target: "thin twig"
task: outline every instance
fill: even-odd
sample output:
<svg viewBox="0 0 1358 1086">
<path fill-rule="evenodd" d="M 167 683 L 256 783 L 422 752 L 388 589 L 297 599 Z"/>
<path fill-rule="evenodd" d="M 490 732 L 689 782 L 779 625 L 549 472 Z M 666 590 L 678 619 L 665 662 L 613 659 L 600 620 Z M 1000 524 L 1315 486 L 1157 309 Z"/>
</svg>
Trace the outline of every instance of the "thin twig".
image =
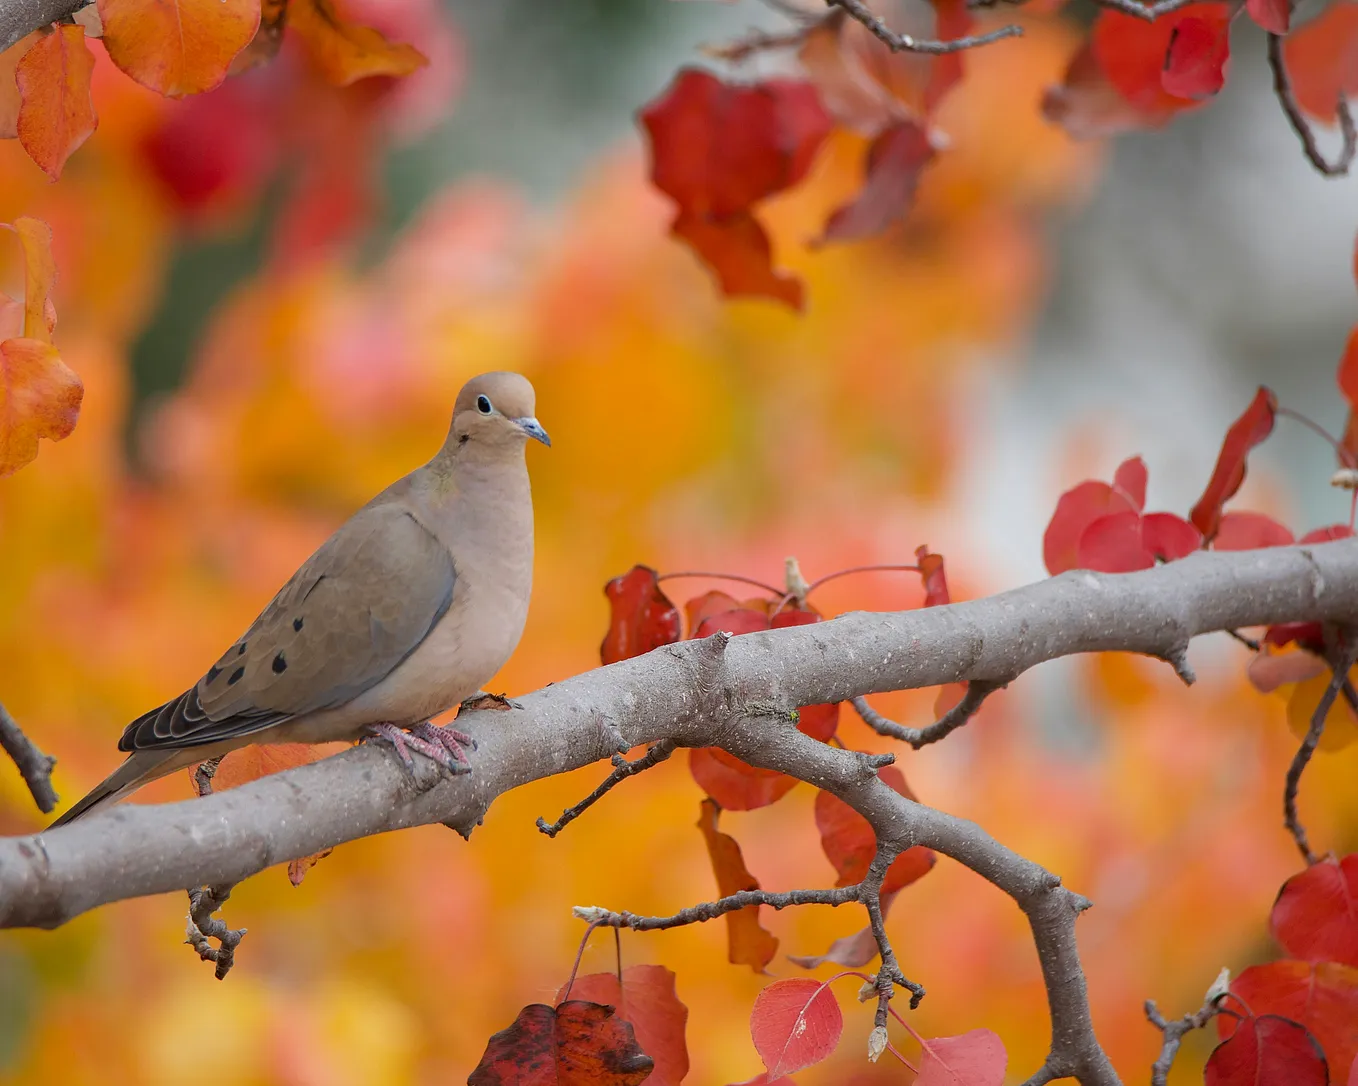
<svg viewBox="0 0 1358 1086">
<path fill-rule="evenodd" d="M 624 927 L 638 931 L 664 930 L 704 922 L 747 907 L 765 905 L 777 910 L 795 906 L 816 904 L 834 907 L 859 901 L 860 883 L 849 886 L 819 890 L 800 890 L 777 892 L 758 890 L 745 890 L 723 898 L 689 907 L 669 916 L 647 916 L 624 911 L 618 912 L 594 906 L 577 906 L 572 910 L 575 916 L 594 925 Z"/>
<path fill-rule="evenodd" d="M 1331 434 L 1321 425 L 1302 413 L 1284 406 L 1280 406 L 1275 409 L 1275 416 L 1288 418 L 1301 424 L 1326 441 L 1336 453 L 1336 457 L 1343 466 L 1351 468 L 1358 467 L 1358 463 L 1355 459 L 1354 454 L 1344 446 L 1342 442 Z"/>
<path fill-rule="evenodd" d="M 1151 23 L 1161 17 L 1186 6 L 1195 0 L 1164 0 L 1151 4 L 1143 4 L 1136 0 L 1095 0 L 1099 5 L 1113 9 Z"/>
<path fill-rule="evenodd" d="M 59 799 L 51 783 L 51 774 L 56 762 L 55 758 L 44 753 L 29 739 L 6 709 L 0 704 L 0 745 L 14 762 L 40 811 L 46 814 L 55 809 Z"/>
<path fill-rule="evenodd" d="M 989 695 L 1008 684 L 995 682 L 971 681 L 962 699 L 936 722 L 921 729 L 908 727 L 891 720 L 877 711 L 862 696 L 851 698 L 851 703 L 864 722 L 880 734 L 906 742 L 915 749 L 937 742 L 968 722 L 976 713 Z"/>
<path fill-rule="evenodd" d="M 710 44 L 701 46 L 701 52 L 715 59 L 739 63 L 758 53 L 790 48 L 798 48 L 804 44 L 815 23 L 792 30 L 777 34 L 759 30 L 752 30 L 746 36 L 725 44 Z"/>
<path fill-rule="evenodd" d="M 615 767 L 612 773 L 584 799 L 565 810 L 556 822 L 549 824 L 540 816 L 536 822 L 537 828 L 552 839 L 568 824 L 573 821 L 622 781 L 668 759 L 679 744 L 673 739 L 664 739 L 652 745 L 645 755 L 629 763 L 620 753 L 613 756 L 612 763 Z"/>
<path fill-rule="evenodd" d="M 1166 1086 L 1168 1075 L 1181 1045 L 1184 1035 L 1193 1030 L 1204 1028 L 1211 1019 L 1223 1011 L 1219 1003 L 1227 994 L 1224 981 L 1228 984 L 1228 975 L 1218 980 L 1209 991 L 1203 1005 L 1198 1011 L 1173 1021 L 1166 1020 L 1160 1013 L 1154 1000 L 1147 1000 L 1143 1008 L 1149 1021 L 1163 1032 L 1163 1042 L 1161 1052 L 1152 1066 L 1151 1086 Z"/>
<path fill-rule="evenodd" d="M 1282 51 L 1282 38 L 1270 32 L 1267 36 L 1267 56 L 1273 76 L 1274 91 L 1291 126 L 1301 142 L 1304 154 L 1316 170 L 1326 177 L 1343 176 L 1347 174 L 1358 150 L 1358 131 L 1346 100 L 1341 92 L 1336 108 L 1343 141 L 1339 156 L 1333 163 L 1327 161 L 1316 142 L 1315 135 L 1303 114 L 1293 92 Z"/>
<path fill-rule="evenodd" d="M 918 39 L 908 35 L 894 32 L 860 0 L 825 0 L 830 6 L 842 9 L 847 15 L 863 25 L 893 52 L 905 51 L 933 55 L 947 54 L 986 45 L 1006 38 L 1021 36 L 1024 32 L 1018 25 L 1008 25 L 980 35 L 968 36 L 949 41 Z"/>
<path fill-rule="evenodd" d="M 1262 646 L 1260 641 L 1247 636 L 1234 629 L 1224 631 L 1231 637 L 1252 651 L 1257 652 L 1261 651 Z"/>
<path fill-rule="evenodd" d="M 1332 678 L 1312 715 L 1311 725 L 1287 772 L 1284 793 L 1284 824 L 1293 837 L 1307 865 L 1315 863 L 1317 858 L 1311 850 L 1306 832 L 1300 821 L 1297 809 L 1297 798 L 1301 777 L 1313 754 L 1324 731 L 1328 714 L 1346 684 L 1348 673 L 1358 658 L 1358 643 L 1352 630 L 1344 629 L 1341 634 L 1345 648 L 1337 655 L 1331 655 Z"/>
<path fill-rule="evenodd" d="M 215 975 L 218 980 L 223 980 L 234 964 L 234 952 L 248 929 L 229 929 L 224 921 L 213 916 L 230 896 L 233 886 L 228 885 L 217 887 L 200 887 L 188 891 L 190 907 L 186 930 L 186 943 L 194 948 L 201 960 L 215 962 Z M 214 948 L 208 940 L 216 938 L 220 943 Z"/>
</svg>

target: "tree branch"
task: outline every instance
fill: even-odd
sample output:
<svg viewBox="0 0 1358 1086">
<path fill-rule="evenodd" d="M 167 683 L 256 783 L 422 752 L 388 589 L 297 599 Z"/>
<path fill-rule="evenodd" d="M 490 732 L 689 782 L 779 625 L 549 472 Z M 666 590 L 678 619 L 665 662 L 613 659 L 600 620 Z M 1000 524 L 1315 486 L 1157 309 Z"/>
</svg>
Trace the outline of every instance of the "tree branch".
<svg viewBox="0 0 1358 1086">
<path fill-rule="evenodd" d="M 49 813 L 55 809 L 59 799 L 51 783 L 51 773 L 56 764 L 56 759 L 43 753 L 27 736 L 4 707 L 0 704 L 0 745 L 15 763 L 36 804 L 43 813 Z"/>
<path fill-rule="evenodd" d="M 880 17 L 876 16 L 862 0 L 825 0 L 830 7 L 841 9 L 851 18 L 860 23 L 893 52 L 904 51 L 932 55 L 938 55 L 956 52 L 992 43 L 1003 39 L 1022 35 L 1023 29 L 1016 25 L 1008 25 L 986 33 L 947 41 L 919 39 L 892 31 Z"/>
<path fill-rule="evenodd" d="M 3 0 L 0 4 L 0 53 L 30 33 L 70 15 L 86 6 L 88 0 Z"/>
<path fill-rule="evenodd" d="M 438 821 L 469 835 L 497 796 L 517 786 L 612 756 L 616 731 L 630 747 L 669 739 L 682 746 L 718 746 L 754 765 L 791 774 L 841 798 L 875 825 L 881 844 L 897 849 L 923 844 L 964 864 L 1011 896 L 1029 918 L 1054 1020 L 1050 1055 L 1033 1083 L 1072 1074 L 1088 1086 L 1110 1086 L 1118 1080 L 1094 1037 L 1074 932 L 1075 917 L 1089 903 L 1061 887 L 1058 878 L 1003 846 L 975 824 L 904 799 L 880 781 L 870 762 L 802 735 L 779 708 L 844 700 L 865 694 L 959 682 L 1004 682 L 1041 662 L 1074 653 L 1119 650 L 1166 658 L 1199 633 L 1291 621 L 1352 623 L 1358 615 L 1358 539 L 1230 553 L 1200 553 L 1138 573 L 1113 575 L 1077 571 L 985 599 L 900 613 L 850 613 L 827 622 L 731 637 L 717 653 L 710 639 L 679 644 L 562 681 L 523 698 L 521 709 L 469 715 L 464 726 L 480 742 L 471 773 L 420 790 L 387 750 L 370 744 L 203 799 L 158 806 L 121 805 L 58 830 L 0 841 L 0 927 L 54 927 L 100 904 L 141 895 L 236 883 L 261 870 L 370 834 Z"/>
<path fill-rule="evenodd" d="M 1321 175 L 1332 177 L 1347 175 L 1358 150 L 1358 130 L 1346 99 L 1341 92 L 1336 108 L 1343 141 L 1339 156 L 1333 163 L 1329 162 L 1320 151 L 1314 133 L 1302 112 L 1293 92 L 1282 51 L 1282 38 L 1270 32 L 1267 36 L 1267 55 L 1273 78 L 1275 94 L 1291 126 L 1301 142 L 1305 156 Z"/>
<path fill-rule="evenodd" d="M 650 747 L 646 754 L 632 762 L 627 761 L 620 752 L 612 756 L 613 772 L 583 800 L 565 810 L 556 822 L 549 824 L 541 817 L 537 818 L 536 827 L 549 838 L 554 838 L 565 827 L 622 781 L 668 759 L 678 745 L 671 739 L 664 739 Z"/>
<path fill-rule="evenodd" d="M 989 695 L 1008 684 L 998 681 L 974 681 L 969 683 L 962 699 L 936 722 L 922 729 L 913 728 L 896 723 L 877 711 L 861 696 L 849 700 L 865 723 L 882 735 L 904 741 L 916 750 L 942 739 L 969 721 L 980 708 Z"/>
</svg>

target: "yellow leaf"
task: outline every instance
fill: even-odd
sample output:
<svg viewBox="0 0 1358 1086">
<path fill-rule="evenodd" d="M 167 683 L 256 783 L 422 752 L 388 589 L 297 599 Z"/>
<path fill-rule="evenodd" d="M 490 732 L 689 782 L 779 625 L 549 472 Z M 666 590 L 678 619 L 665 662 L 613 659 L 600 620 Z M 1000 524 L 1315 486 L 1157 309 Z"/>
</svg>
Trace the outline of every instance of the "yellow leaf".
<svg viewBox="0 0 1358 1086">
<path fill-rule="evenodd" d="M 45 221 L 29 217 L 22 216 L 15 219 L 12 228 L 19 237 L 25 260 L 24 336 L 48 344 L 52 344 L 52 334 L 56 321 L 55 313 L 50 304 L 49 296 L 56 279 L 56 269 L 51 247 L 52 238 L 51 229 Z"/>
<path fill-rule="evenodd" d="M 303 39 L 313 60 L 328 81 L 341 87 L 370 76 L 400 77 L 408 75 L 429 63 L 423 54 L 408 44 L 389 42 L 378 30 L 348 22 L 339 15 L 330 0 L 292 0 L 288 12 L 288 23 Z"/>
<path fill-rule="evenodd" d="M 1299 683 L 1294 687 L 1288 701 L 1288 720 L 1291 730 L 1300 738 L 1305 737 L 1311 726 L 1312 718 L 1330 683 L 1331 673 L 1327 672 Z M 1327 714 L 1325 727 L 1317 748 L 1329 751 L 1343 749 L 1358 739 L 1358 719 L 1341 693 Z"/>
<path fill-rule="evenodd" d="M 36 458 L 39 438 L 59 441 L 69 435 L 75 426 L 83 394 L 83 386 L 78 376 L 64 364 L 55 346 L 33 338 L 19 337 L 0 342 L 0 477 L 10 474 Z"/>
</svg>

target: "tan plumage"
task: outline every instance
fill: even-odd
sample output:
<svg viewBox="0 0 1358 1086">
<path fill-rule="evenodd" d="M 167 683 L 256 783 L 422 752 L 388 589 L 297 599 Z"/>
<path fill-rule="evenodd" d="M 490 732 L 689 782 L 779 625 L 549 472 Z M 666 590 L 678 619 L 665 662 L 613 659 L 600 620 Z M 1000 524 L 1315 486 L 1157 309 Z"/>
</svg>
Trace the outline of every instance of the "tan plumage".
<svg viewBox="0 0 1358 1086">
<path fill-rule="evenodd" d="M 299 569 L 247 630 L 189 690 L 127 725 L 118 748 L 131 754 L 119 769 L 53 824 L 62 825 L 161 776 L 251 743 L 353 741 L 375 725 L 416 726 L 476 693 L 508 659 L 522 634 L 531 586 L 533 547 L 532 502 L 523 448 L 530 437 L 551 444 L 534 416 L 534 391 L 526 379 L 514 373 L 490 373 L 470 380 L 458 395 L 446 444 L 430 462 L 393 484 L 353 515 Z"/>
</svg>

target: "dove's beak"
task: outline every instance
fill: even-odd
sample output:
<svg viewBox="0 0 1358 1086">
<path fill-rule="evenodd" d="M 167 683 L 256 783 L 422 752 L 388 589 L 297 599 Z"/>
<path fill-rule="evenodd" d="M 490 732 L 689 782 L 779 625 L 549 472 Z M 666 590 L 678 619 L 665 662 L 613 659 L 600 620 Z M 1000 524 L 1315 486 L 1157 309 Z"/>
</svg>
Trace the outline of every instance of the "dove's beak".
<svg viewBox="0 0 1358 1086">
<path fill-rule="evenodd" d="M 551 439 L 545 430 L 535 417 L 523 417 L 514 420 L 521 430 L 530 437 L 542 443 L 546 446 L 551 447 Z"/>
</svg>

